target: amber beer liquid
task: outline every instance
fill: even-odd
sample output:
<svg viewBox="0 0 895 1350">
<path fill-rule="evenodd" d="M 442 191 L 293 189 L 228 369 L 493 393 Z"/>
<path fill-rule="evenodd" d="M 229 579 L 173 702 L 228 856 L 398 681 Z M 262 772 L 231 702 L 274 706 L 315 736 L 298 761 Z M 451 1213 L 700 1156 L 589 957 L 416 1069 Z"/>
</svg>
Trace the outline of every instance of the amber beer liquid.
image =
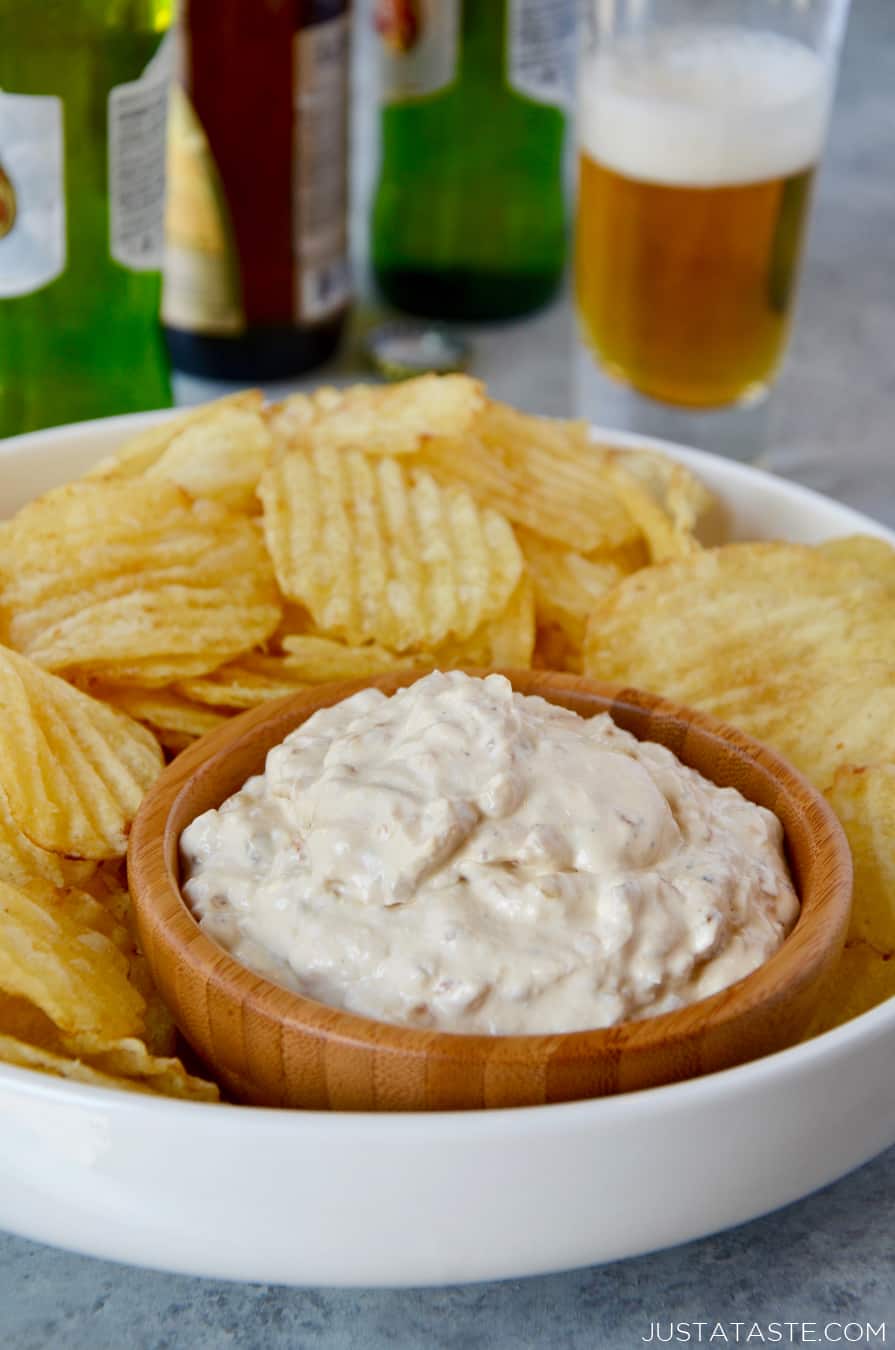
<svg viewBox="0 0 895 1350">
<path fill-rule="evenodd" d="M 815 167 L 821 155 L 832 77 L 822 59 L 802 44 L 766 31 L 682 28 L 657 32 L 635 45 L 624 39 L 594 58 L 583 73 L 578 231 L 576 249 L 577 304 L 583 334 L 603 370 L 656 401 L 693 408 L 720 407 L 757 397 L 772 379 L 785 345 Z"/>
</svg>

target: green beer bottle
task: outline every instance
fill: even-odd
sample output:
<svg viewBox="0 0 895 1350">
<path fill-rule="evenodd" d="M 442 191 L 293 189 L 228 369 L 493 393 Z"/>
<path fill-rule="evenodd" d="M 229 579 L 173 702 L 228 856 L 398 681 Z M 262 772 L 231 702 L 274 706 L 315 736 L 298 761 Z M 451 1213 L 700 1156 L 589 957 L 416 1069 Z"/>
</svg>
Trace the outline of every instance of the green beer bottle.
<svg viewBox="0 0 895 1350">
<path fill-rule="evenodd" d="M 172 17 L 173 0 L 5 0 L 0 7 L 0 436 L 69 421 L 171 404 L 168 366 L 158 319 L 163 232 L 167 52 L 160 50 Z"/>
<path fill-rule="evenodd" d="M 376 13 L 380 58 L 382 160 L 372 214 L 372 262 L 382 295 L 403 310 L 432 317 L 475 319 L 503 318 L 526 313 L 545 303 L 555 292 L 563 270 L 567 237 L 563 181 L 563 147 L 575 36 L 576 0 L 380 0 Z"/>
</svg>

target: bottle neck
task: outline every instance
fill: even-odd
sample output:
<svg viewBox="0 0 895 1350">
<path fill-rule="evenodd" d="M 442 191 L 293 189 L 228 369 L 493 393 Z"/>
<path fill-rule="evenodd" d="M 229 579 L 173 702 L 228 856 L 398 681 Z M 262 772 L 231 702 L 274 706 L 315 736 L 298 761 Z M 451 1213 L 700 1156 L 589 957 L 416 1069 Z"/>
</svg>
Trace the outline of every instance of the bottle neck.
<svg viewBox="0 0 895 1350">
<path fill-rule="evenodd" d="M 504 76 L 506 64 L 506 28 L 508 0 L 460 0 L 462 12 L 462 36 L 460 60 L 460 74 L 462 79 L 486 79 L 491 82 Z"/>
</svg>

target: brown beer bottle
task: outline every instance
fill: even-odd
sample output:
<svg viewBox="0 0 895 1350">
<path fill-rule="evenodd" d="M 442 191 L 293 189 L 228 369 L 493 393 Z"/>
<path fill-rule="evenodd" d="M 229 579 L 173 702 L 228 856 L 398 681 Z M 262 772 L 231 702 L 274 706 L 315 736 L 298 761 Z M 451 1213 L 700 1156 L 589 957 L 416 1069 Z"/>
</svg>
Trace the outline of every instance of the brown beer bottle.
<svg viewBox="0 0 895 1350">
<path fill-rule="evenodd" d="M 350 0 L 183 0 L 180 36 L 180 80 L 172 93 L 168 137 L 168 191 L 162 316 L 172 364 L 182 370 L 205 377 L 238 380 L 276 379 L 313 367 L 331 355 L 339 342 L 350 294 L 347 242 L 347 113 Z"/>
</svg>

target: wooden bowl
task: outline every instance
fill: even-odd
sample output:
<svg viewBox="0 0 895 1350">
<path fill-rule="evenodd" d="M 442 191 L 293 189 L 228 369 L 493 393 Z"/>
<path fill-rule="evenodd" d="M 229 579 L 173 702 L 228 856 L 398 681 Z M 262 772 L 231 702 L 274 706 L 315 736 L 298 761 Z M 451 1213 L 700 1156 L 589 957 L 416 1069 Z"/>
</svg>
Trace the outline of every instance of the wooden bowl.
<svg viewBox="0 0 895 1350">
<path fill-rule="evenodd" d="M 159 987 L 185 1037 L 234 1098 L 247 1103 L 317 1109 L 410 1111 L 534 1105 L 600 1096 L 653 1086 L 719 1070 L 786 1047 L 803 1035 L 843 944 L 851 897 L 851 859 L 843 831 L 823 798 L 784 761 L 740 732 L 647 693 L 604 686 L 584 678 L 542 671 L 505 672 L 519 692 L 537 694 L 587 717 L 604 711 L 640 740 L 656 740 L 720 786 L 735 786 L 749 799 L 776 812 L 784 827 L 788 860 L 802 908 L 797 923 L 779 950 L 747 978 L 706 999 L 671 1013 L 598 1030 L 531 1036 L 463 1035 L 387 1024 L 321 1004 L 277 986 L 240 965 L 200 929 L 180 893 L 178 845 L 181 832 L 196 816 L 226 799 L 263 766 L 267 751 L 320 707 L 329 706 L 370 684 L 389 694 L 421 677 L 422 672 L 405 670 L 370 680 L 321 686 L 246 712 L 202 739 L 176 759 L 145 798 L 131 832 L 128 865 L 140 939 Z"/>
</svg>

